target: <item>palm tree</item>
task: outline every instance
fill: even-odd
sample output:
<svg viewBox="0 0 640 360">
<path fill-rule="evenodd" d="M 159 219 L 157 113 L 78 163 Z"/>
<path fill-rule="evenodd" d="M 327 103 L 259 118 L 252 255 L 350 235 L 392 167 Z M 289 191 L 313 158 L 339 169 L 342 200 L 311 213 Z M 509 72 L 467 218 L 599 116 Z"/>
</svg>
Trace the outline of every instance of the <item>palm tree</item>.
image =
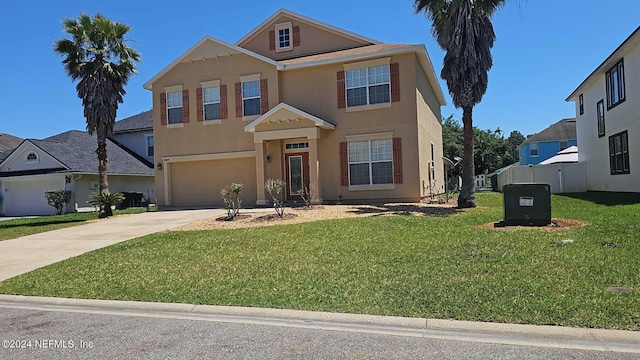
<svg viewBox="0 0 640 360">
<path fill-rule="evenodd" d="M 473 107 L 480 102 L 487 88 L 488 82 L 488 72 L 493 64 L 491 51 L 495 38 L 491 17 L 507 0 L 415 0 L 414 5 L 416 13 L 424 12 L 432 22 L 432 32 L 440 47 L 446 51 L 441 76 L 446 82 L 455 107 L 463 109 L 463 142 L 464 146 L 463 159 L 463 185 L 458 200 L 458 207 L 464 208 L 475 207 L 474 168 L 474 150 L 472 116 Z"/>
<path fill-rule="evenodd" d="M 137 51 L 127 46 L 124 37 L 130 30 L 129 26 L 123 23 L 115 22 L 98 14 L 92 17 L 86 14 L 80 14 L 78 19 L 63 19 L 64 32 L 70 35 L 71 39 L 63 38 L 56 40 L 54 44 L 54 51 L 65 58 L 62 63 L 68 75 L 73 82 L 77 82 L 76 88 L 78 96 L 82 101 L 89 134 L 97 134 L 98 145 L 97 150 L 100 193 L 109 195 L 109 189 L 107 175 L 107 158 L 106 141 L 113 133 L 113 128 L 119 103 L 123 103 L 124 87 L 130 78 L 136 71 L 135 63 L 140 61 L 140 56 Z M 101 216 L 112 216 L 112 211 L 109 206 L 101 210 Z"/>
</svg>

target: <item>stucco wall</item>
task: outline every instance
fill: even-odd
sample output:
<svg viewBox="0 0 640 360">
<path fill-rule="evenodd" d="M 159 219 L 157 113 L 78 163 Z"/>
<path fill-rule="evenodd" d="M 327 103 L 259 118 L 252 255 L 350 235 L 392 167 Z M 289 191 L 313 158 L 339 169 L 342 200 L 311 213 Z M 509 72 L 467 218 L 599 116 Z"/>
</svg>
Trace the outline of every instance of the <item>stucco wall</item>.
<svg viewBox="0 0 640 360">
<path fill-rule="evenodd" d="M 584 115 L 579 115 L 579 105 L 576 98 L 577 132 L 579 147 L 579 162 L 586 162 L 587 190 L 640 192 L 640 184 L 637 180 L 640 169 L 640 143 L 638 139 L 640 135 L 640 45 L 622 54 L 624 60 L 626 100 L 610 110 L 606 109 L 605 70 L 597 76 L 596 82 L 584 90 Z M 629 145 L 630 174 L 610 175 L 609 149 L 609 137 L 626 130 L 628 131 Z M 603 99 L 605 103 L 605 136 L 599 138 L 597 132 L 597 120 L 596 103 Z M 621 57 L 617 57 L 611 61 L 613 66 Z"/>
</svg>

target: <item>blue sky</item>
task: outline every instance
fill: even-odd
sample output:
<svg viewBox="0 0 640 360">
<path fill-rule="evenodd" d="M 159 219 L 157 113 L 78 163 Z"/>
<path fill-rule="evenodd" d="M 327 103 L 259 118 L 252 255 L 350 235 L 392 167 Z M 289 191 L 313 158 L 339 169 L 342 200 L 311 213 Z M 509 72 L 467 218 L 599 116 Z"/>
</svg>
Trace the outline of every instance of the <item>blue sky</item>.
<svg viewBox="0 0 640 360">
<path fill-rule="evenodd" d="M 443 53 L 430 35 L 430 23 L 424 16 L 413 14 L 412 1 L 344 0 L 307 1 L 273 0 L 226 2 L 193 0 L 188 2 L 113 0 L 107 2 L 86 0 L 44 1 L 7 1 L 0 11 L 0 33 L 4 34 L 0 70 L 0 133 L 7 133 L 26 138 L 43 138 L 71 129 L 85 129 L 81 103 L 69 78 L 65 75 L 58 56 L 52 50 L 53 41 L 63 36 L 61 19 L 68 17 L 75 18 L 81 12 L 92 14 L 98 13 L 131 26 L 130 45 L 142 53 L 143 60 L 138 66 L 139 74 L 130 80 L 124 102 L 118 110 L 118 120 L 151 109 L 151 93 L 141 86 L 206 34 L 234 43 L 279 8 L 285 8 L 383 42 L 425 44 L 438 75 L 442 65 Z M 518 130 L 525 135 L 538 132 L 562 118 L 575 116 L 574 105 L 565 102 L 565 98 L 626 38 L 640 25 L 640 0 L 516 0 L 499 11 L 493 19 L 497 40 L 493 50 L 494 66 L 489 75 L 489 88 L 482 101 L 474 110 L 474 124 L 482 129 Z M 441 110 L 444 117 L 452 113 L 460 120 L 461 112 L 453 107 L 444 81 L 439 80 L 450 104 Z"/>
</svg>

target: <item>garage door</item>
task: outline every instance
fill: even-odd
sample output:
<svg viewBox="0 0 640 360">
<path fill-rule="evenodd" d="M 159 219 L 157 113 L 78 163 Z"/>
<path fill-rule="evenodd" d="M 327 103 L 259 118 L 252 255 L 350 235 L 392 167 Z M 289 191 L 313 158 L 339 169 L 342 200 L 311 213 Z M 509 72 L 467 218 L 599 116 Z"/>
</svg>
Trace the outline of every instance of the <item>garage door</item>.
<svg viewBox="0 0 640 360">
<path fill-rule="evenodd" d="M 20 181 L 16 182 L 10 181 L 5 182 L 5 216 L 12 216 L 41 215 L 50 215 L 55 214 L 54 208 L 49 205 L 46 200 L 44 194 L 47 191 L 64 189 L 64 177 L 61 178 L 33 179 Z"/>
<path fill-rule="evenodd" d="M 172 205 L 177 206 L 222 206 L 223 202 L 220 196 L 220 189 L 232 183 L 244 183 L 241 199 L 246 206 L 254 206 L 256 201 L 256 171 L 255 158 L 240 158 L 242 159 L 221 160 L 171 163 L 171 187 Z"/>
</svg>

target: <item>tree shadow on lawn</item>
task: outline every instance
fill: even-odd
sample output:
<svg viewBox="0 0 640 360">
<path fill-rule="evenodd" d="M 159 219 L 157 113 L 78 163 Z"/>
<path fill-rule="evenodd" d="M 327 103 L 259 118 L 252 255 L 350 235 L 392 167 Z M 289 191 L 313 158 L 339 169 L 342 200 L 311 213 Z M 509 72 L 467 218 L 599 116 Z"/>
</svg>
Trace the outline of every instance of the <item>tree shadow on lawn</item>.
<svg viewBox="0 0 640 360">
<path fill-rule="evenodd" d="M 608 206 L 625 205 L 630 205 L 640 203 L 640 193 L 624 192 L 610 192 L 591 191 L 583 193 L 574 193 L 556 194 L 559 196 L 582 200 L 591 202 L 595 204 Z"/>
<path fill-rule="evenodd" d="M 464 211 L 453 207 L 439 206 L 422 206 L 411 204 L 371 204 L 367 205 L 353 206 L 353 209 L 349 210 L 348 212 L 361 215 L 382 216 L 382 215 L 427 216 L 450 216 Z"/>
<path fill-rule="evenodd" d="M 44 226 L 64 224 L 68 224 L 80 222 L 86 222 L 86 220 L 78 219 L 70 219 L 68 220 L 53 220 L 28 222 L 24 223 L 12 224 L 0 223 L 0 230 L 7 229 L 25 227 L 39 227 Z"/>
</svg>

